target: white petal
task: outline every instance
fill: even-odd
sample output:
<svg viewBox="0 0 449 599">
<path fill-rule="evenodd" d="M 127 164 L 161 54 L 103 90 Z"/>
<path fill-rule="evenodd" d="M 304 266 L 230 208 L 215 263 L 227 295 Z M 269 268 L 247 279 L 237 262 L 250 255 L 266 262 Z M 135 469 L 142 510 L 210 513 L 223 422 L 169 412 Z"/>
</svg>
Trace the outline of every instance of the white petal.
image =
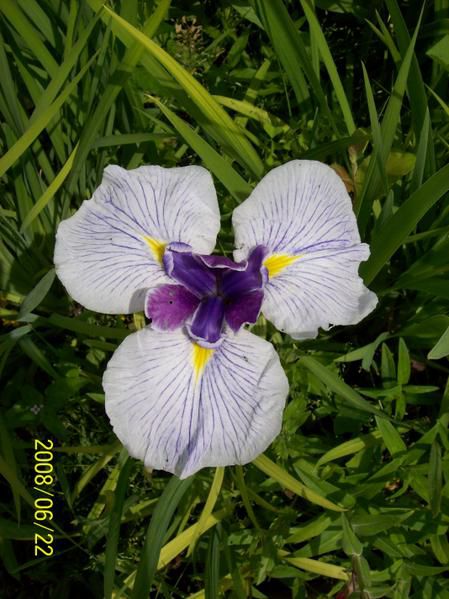
<svg viewBox="0 0 449 599">
<path fill-rule="evenodd" d="M 316 337 L 319 328 L 327 329 L 333 325 L 345 325 L 356 324 L 374 309 L 377 303 L 377 297 L 363 285 L 363 281 L 357 274 L 359 264 L 368 257 L 367 245 L 360 244 L 354 247 L 330 253 L 325 250 L 304 256 L 277 276 L 272 278 L 266 286 L 262 310 L 263 314 L 282 332 L 286 332 L 295 339 L 303 339 Z"/>
<path fill-rule="evenodd" d="M 270 171 L 256 187 L 250 197 L 234 211 L 233 218 L 237 249 L 234 253 L 235 260 L 244 260 L 255 245 L 264 245 L 268 250 L 268 261 L 279 256 L 279 264 L 285 264 L 269 280 L 265 288 L 265 297 L 261 312 L 279 328 L 296 338 L 316 337 L 319 327 L 327 328 L 331 325 L 355 324 L 373 310 L 377 302 L 376 296 L 365 287 L 358 275 L 359 264 L 369 257 L 369 246 L 361 243 L 351 200 L 340 177 L 328 166 L 317 161 L 295 160 Z"/>
<path fill-rule="evenodd" d="M 210 350 L 199 348 L 182 332 L 160 332 L 146 328 L 127 337 L 110 360 L 103 381 L 106 397 L 106 410 L 116 433 L 131 455 L 144 461 L 146 467 L 165 470 L 184 478 L 204 467 L 247 463 L 263 452 L 280 431 L 282 414 L 288 390 L 288 382 L 273 346 L 266 341 L 246 331 L 240 331 L 237 335 L 225 338 L 218 349 Z"/>
<path fill-rule="evenodd" d="M 145 293 L 152 287 L 169 281 L 163 271 L 158 255 L 170 241 L 190 244 L 196 252 L 209 253 L 213 250 L 220 225 L 219 209 L 212 179 L 207 170 L 198 166 L 181 167 L 168 169 L 157 166 L 146 166 L 129 171 L 116 166 L 108 166 L 105 171 L 103 180 L 90 200 L 85 201 L 73 216 L 60 224 L 57 234 L 54 258 L 57 274 L 73 298 L 89 309 L 106 313 L 128 313 L 143 310 Z"/>
</svg>

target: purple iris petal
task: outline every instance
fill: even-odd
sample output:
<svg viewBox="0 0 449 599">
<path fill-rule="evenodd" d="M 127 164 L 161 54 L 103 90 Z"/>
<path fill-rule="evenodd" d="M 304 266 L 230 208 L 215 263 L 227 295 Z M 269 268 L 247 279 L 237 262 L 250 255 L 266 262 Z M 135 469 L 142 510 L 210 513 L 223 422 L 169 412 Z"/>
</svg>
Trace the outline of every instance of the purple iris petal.
<svg viewBox="0 0 449 599">
<path fill-rule="evenodd" d="M 167 274 L 188 289 L 188 290 L 199 298 L 201 298 L 205 295 L 215 292 L 216 288 L 216 278 L 213 271 L 195 255 L 188 251 L 178 251 L 167 249 L 164 255 L 163 262 Z"/>
<path fill-rule="evenodd" d="M 262 246 L 257 246 L 251 253 L 248 259 L 247 268 L 243 271 L 227 270 L 223 275 L 221 285 L 222 293 L 226 296 L 231 296 L 244 294 L 251 291 L 262 289 L 265 279 L 262 273 L 262 264 L 266 254 L 266 249 Z"/>
<path fill-rule="evenodd" d="M 155 329 L 162 330 L 174 330 L 182 325 L 188 317 L 192 315 L 199 303 L 199 299 L 197 298 L 184 287 L 180 285 L 164 285 L 147 295 L 145 306 L 145 315 L 150 318 Z"/>
<path fill-rule="evenodd" d="M 245 261 L 237 263 L 227 257 L 214 255 L 198 255 L 198 257 L 204 264 L 210 268 L 217 269 L 230 269 L 236 271 L 242 271 L 246 269 L 247 264 Z"/>
<path fill-rule="evenodd" d="M 171 250 L 173 250 L 177 252 L 183 252 L 192 253 L 192 246 L 183 242 L 170 242 L 167 247 L 166 249 Z"/>
<path fill-rule="evenodd" d="M 215 347 L 220 340 L 223 326 L 225 320 L 233 331 L 237 332 L 243 324 L 256 322 L 263 299 L 263 287 L 267 280 L 267 273 L 262 264 L 268 250 L 263 246 L 256 246 L 250 254 L 247 261 L 237 263 L 224 256 L 194 254 L 186 244 L 171 243 L 164 252 L 163 262 L 166 273 L 180 285 L 167 285 L 148 296 L 146 311 L 147 315 L 152 318 L 156 328 L 172 330 L 186 323 L 188 332 L 194 340 L 206 347 Z"/>
<path fill-rule="evenodd" d="M 205 341 L 209 344 L 215 344 L 220 338 L 224 317 L 224 304 L 222 298 L 211 296 L 202 300 L 194 315 L 190 331 L 193 337 Z"/>
<path fill-rule="evenodd" d="M 225 318 L 227 323 L 234 332 L 237 332 L 243 324 L 248 323 L 252 324 L 256 322 L 260 311 L 264 295 L 262 290 L 258 290 L 235 296 L 233 299 L 228 299 L 225 304 Z"/>
</svg>

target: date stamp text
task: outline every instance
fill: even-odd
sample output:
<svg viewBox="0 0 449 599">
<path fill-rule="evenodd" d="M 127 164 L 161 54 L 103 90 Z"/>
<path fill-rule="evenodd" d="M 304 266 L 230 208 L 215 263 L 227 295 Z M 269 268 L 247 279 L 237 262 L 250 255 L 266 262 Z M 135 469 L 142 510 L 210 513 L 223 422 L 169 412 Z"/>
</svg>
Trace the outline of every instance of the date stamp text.
<svg viewBox="0 0 449 599">
<path fill-rule="evenodd" d="M 54 494 L 52 491 L 54 481 L 53 458 L 53 444 L 52 440 L 42 441 L 36 439 L 34 442 L 34 488 L 35 493 L 34 508 L 34 524 L 35 528 L 34 543 L 34 555 L 39 556 L 43 555 L 49 557 L 53 555 L 54 530 L 51 525 L 53 518 L 53 500 Z"/>
</svg>

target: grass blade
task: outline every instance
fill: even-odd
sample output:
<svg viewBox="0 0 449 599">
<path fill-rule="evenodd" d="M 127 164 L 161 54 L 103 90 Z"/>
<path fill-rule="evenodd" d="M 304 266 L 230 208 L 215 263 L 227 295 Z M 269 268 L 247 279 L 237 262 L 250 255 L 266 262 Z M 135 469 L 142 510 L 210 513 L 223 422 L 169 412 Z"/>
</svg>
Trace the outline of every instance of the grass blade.
<svg viewBox="0 0 449 599">
<path fill-rule="evenodd" d="M 224 467 L 217 467 L 215 470 L 214 478 L 205 504 L 203 510 L 197 523 L 195 531 L 188 549 L 187 556 L 191 555 L 198 539 L 205 532 L 205 525 L 215 506 L 222 486 L 224 475 Z"/>
<path fill-rule="evenodd" d="M 431 447 L 429 469 L 428 479 L 430 499 L 430 506 L 433 516 L 436 517 L 440 513 L 442 497 L 442 471 L 441 448 L 438 442 L 434 441 Z"/>
<path fill-rule="evenodd" d="M 446 330 L 428 354 L 428 359 L 436 360 L 440 359 L 449 355 L 449 327 Z"/>
<path fill-rule="evenodd" d="M 280 550 L 279 555 L 290 564 L 307 572 L 309 572 L 323 576 L 340 580 L 348 581 L 350 577 L 349 573 L 342 567 L 338 566 L 314 559 L 302 557 L 289 557 L 287 552 Z"/>
<path fill-rule="evenodd" d="M 212 529 L 210 536 L 208 548 L 205 564 L 205 599 L 216 599 L 219 595 L 220 556 L 220 541 L 218 532 L 216 527 Z"/>
<path fill-rule="evenodd" d="M 2 0 L 0 10 L 17 31 L 44 68 L 53 77 L 58 67 L 57 63 L 43 42 L 31 23 L 15 1 L 11 0 Z"/>
<path fill-rule="evenodd" d="M 114 579 L 118 545 L 120 533 L 120 527 L 124 501 L 128 487 L 128 481 L 133 464 L 133 459 L 127 458 L 121 469 L 114 496 L 114 501 L 109 520 L 109 526 L 105 554 L 104 577 L 104 599 L 112 599 L 114 586 Z"/>
<path fill-rule="evenodd" d="M 343 398 L 353 407 L 359 410 L 383 417 L 387 416 L 381 412 L 360 396 L 360 395 L 325 366 L 313 358 L 307 356 L 300 359 L 300 363 L 313 373 L 316 376 L 330 389 Z"/>
<path fill-rule="evenodd" d="M 391 150 L 396 131 L 399 121 L 402 104 L 413 55 L 415 45 L 421 21 L 421 14 L 412 39 L 403 60 L 396 79 L 381 125 L 382 144 L 378 151 L 374 150 L 375 157 L 370 162 L 366 175 L 362 192 L 357 200 L 356 211 L 357 211 L 359 228 L 362 236 L 363 237 L 370 215 L 373 201 L 377 196 L 381 194 L 384 183 L 377 168 L 379 159 L 385 165 Z M 380 158 L 376 155 L 380 151 Z"/>
<path fill-rule="evenodd" d="M 79 145 L 77 144 L 67 160 L 54 179 L 27 214 L 22 223 L 20 230 L 21 233 L 30 226 L 37 217 L 45 208 L 53 198 L 63 184 L 70 172 L 72 168 Z"/>
<path fill-rule="evenodd" d="M 426 111 L 428 108 L 427 97 L 423 80 L 417 58 L 413 55 L 410 69 L 410 73 L 408 81 L 408 91 L 412 112 L 412 118 L 416 135 L 420 133 L 425 117 Z M 410 41 L 410 36 L 405 22 L 398 4 L 397 0 L 385 0 L 385 3 L 388 8 L 397 38 L 399 47 L 401 54 L 405 57 Z M 427 150 L 426 170 L 429 175 L 434 173 L 436 169 L 435 162 L 435 154 L 432 140 L 432 132 L 430 128 L 429 144 Z"/>
<path fill-rule="evenodd" d="M 251 462 L 259 469 L 282 486 L 288 489 L 294 493 L 310 502 L 330 510 L 341 512 L 346 509 L 324 498 L 307 487 L 300 482 L 283 469 L 270 460 L 268 457 L 263 454 Z"/>
<path fill-rule="evenodd" d="M 301 4 L 310 27 L 310 34 L 315 40 L 320 54 L 334 88 L 335 94 L 340 106 L 346 126 L 348 134 L 352 135 L 356 129 L 356 127 L 345 91 L 339 75 L 334 61 L 325 37 L 315 13 L 310 0 L 300 0 Z"/>
<path fill-rule="evenodd" d="M 418 189 L 408 199 L 385 224 L 371 243 L 371 254 L 367 262 L 362 264 L 360 270 L 361 275 L 364 279 L 365 283 L 369 285 L 417 225 L 422 218 L 449 189 L 449 165 L 446 165 L 431 177 Z"/>
<path fill-rule="evenodd" d="M 248 197 L 252 190 L 251 186 L 239 175 L 228 161 L 211 146 L 183 120 L 161 102 L 155 98 L 150 97 L 175 128 L 178 132 L 203 161 L 205 165 L 223 184 L 238 201 L 241 201 Z"/>
<path fill-rule="evenodd" d="M 88 62 L 66 87 L 62 93 L 58 97 L 26 130 L 22 136 L 17 141 L 0 160 L 0 176 L 4 175 L 7 170 L 16 162 L 56 115 L 60 109 L 76 88 L 79 82 L 86 73 L 96 58 L 95 53 Z"/>
<path fill-rule="evenodd" d="M 197 525 L 196 522 L 162 547 L 156 570 L 160 570 L 166 566 L 176 557 L 189 546 L 196 529 Z M 230 514 L 230 508 L 226 508 L 209 516 L 205 523 L 204 532 L 205 532 L 214 526 L 224 518 Z M 125 580 L 124 586 L 128 588 L 132 588 L 136 577 L 136 571 L 134 571 Z M 123 595 L 119 594 L 119 598 Z"/>
<path fill-rule="evenodd" d="M 154 575 L 157 569 L 164 538 L 171 519 L 179 503 L 187 490 L 193 481 L 193 476 L 184 480 L 180 480 L 173 476 L 160 497 L 157 505 L 153 513 L 147 532 L 131 596 L 131 599 L 147 599 L 149 595 Z"/>
<path fill-rule="evenodd" d="M 22 302 L 18 316 L 18 320 L 22 319 L 35 309 L 43 301 L 53 284 L 55 277 L 55 269 L 51 268 L 42 278 Z"/>
<path fill-rule="evenodd" d="M 328 106 L 327 101 L 320 82 L 315 72 L 302 39 L 282 0 L 253 0 L 258 15 L 272 43 L 277 56 L 285 70 L 294 91 L 299 104 L 308 103 L 310 97 L 304 74 L 307 78 L 323 113 L 329 120 L 334 132 L 339 132 L 332 114 Z"/>
<path fill-rule="evenodd" d="M 246 139 L 244 135 L 228 114 L 213 98 L 209 93 L 198 81 L 164 50 L 140 31 L 128 23 L 105 6 L 105 9 L 121 28 L 129 34 L 137 41 L 155 58 L 160 62 L 194 101 L 206 118 L 220 133 L 225 147 L 229 147 L 236 159 L 242 162 L 256 177 L 260 177 L 264 170 L 263 164 L 252 146 Z"/>
<path fill-rule="evenodd" d="M 73 169 L 73 178 L 75 178 L 85 160 L 88 153 L 93 145 L 97 132 L 104 122 L 119 93 L 123 88 L 143 54 L 145 48 L 140 44 L 134 41 L 134 44 L 127 50 L 123 59 L 114 72 L 113 80 L 108 83 L 104 92 L 97 104 L 95 109 L 89 117 L 84 127 L 79 143 L 79 153 L 75 158 Z M 161 0 L 154 12 L 144 25 L 143 32 L 146 36 L 151 37 L 155 35 L 161 23 L 165 17 L 170 6 L 171 0 Z"/>
</svg>

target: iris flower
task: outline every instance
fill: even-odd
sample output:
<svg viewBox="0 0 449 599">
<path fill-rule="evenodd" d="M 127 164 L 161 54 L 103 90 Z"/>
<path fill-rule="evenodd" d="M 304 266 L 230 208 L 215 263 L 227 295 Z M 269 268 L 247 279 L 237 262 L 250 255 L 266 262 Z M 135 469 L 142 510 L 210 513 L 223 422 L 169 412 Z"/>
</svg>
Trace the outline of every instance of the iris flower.
<svg viewBox="0 0 449 599">
<path fill-rule="evenodd" d="M 212 254 L 220 227 L 219 208 L 211 174 L 200 166 L 169 168 L 148 165 L 129 171 L 117 166 L 107 166 L 101 185 L 73 216 L 58 227 L 54 259 L 57 273 L 70 295 L 87 309 L 112 315 L 144 311 L 151 324 L 126 337 L 109 362 L 104 375 L 105 407 L 115 432 L 131 455 L 144 461 L 145 467 L 169 471 L 183 479 L 204 467 L 246 464 L 263 452 L 280 432 L 283 410 L 288 393 L 288 381 L 273 345 L 243 328 L 256 322 L 260 312 L 281 331 L 298 340 L 317 336 L 319 328 L 357 323 L 376 307 L 377 300 L 358 275 L 359 264 L 369 256 L 368 245 L 361 243 L 350 198 L 340 177 L 329 167 L 317 161 L 294 160 L 270 171 L 232 215 L 236 244 L 233 259 Z"/>
</svg>

